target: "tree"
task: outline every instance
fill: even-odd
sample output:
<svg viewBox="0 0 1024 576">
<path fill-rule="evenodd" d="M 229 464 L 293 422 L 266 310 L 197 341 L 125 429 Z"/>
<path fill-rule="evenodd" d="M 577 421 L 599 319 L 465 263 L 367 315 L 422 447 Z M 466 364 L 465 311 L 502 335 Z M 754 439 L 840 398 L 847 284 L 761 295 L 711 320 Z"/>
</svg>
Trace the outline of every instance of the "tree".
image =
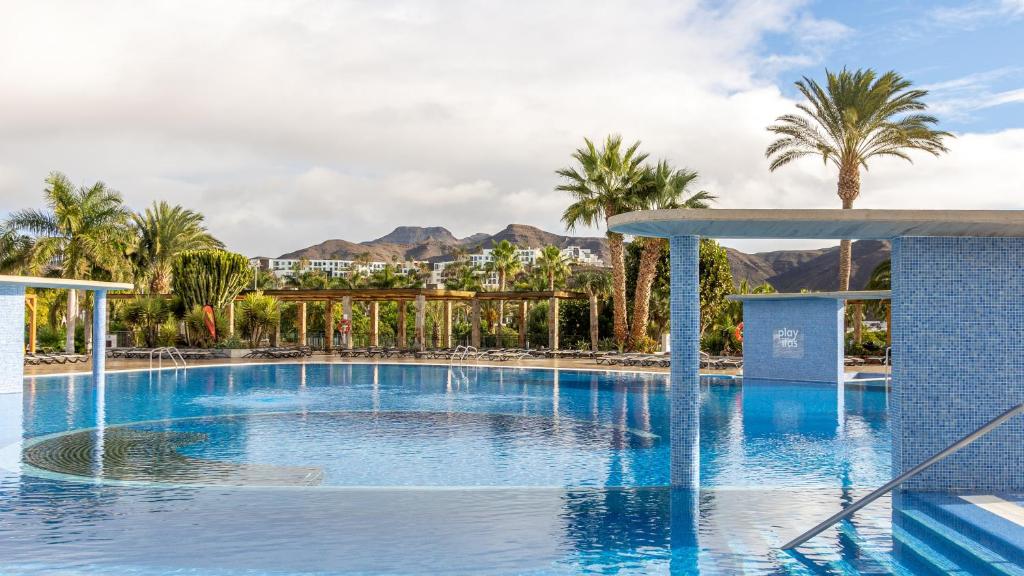
<svg viewBox="0 0 1024 576">
<path fill-rule="evenodd" d="M 179 205 L 171 206 L 164 201 L 152 205 L 143 212 L 133 214 L 132 219 L 137 237 L 137 244 L 132 248 L 130 256 L 141 283 L 148 284 L 150 293 L 163 294 L 170 292 L 172 263 L 177 256 L 186 250 L 215 249 L 223 248 L 223 244 L 207 232 L 203 224 L 204 217 L 200 214 Z"/>
<path fill-rule="evenodd" d="M 570 231 L 580 225 L 594 227 L 606 222 L 610 217 L 632 209 L 632 197 L 645 176 L 644 163 L 648 155 L 638 152 L 640 141 L 636 142 L 623 150 L 621 137 L 616 135 L 606 137 L 603 148 L 599 150 L 589 139 L 585 139 L 585 146 L 576 150 L 572 157 L 577 165 L 561 169 L 556 172 L 564 181 L 555 190 L 569 193 L 575 201 L 563 213 L 562 220 Z M 622 235 L 608 230 L 607 234 L 612 265 L 614 334 L 617 345 L 621 348 L 625 345 L 628 334 L 626 306 L 626 290 L 624 245 Z"/>
<path fill-rule="evenodd" d="M 44 200 L 47 206 L 44 210 L 29 209 L 14 212 L 8 220 L 9 234 L 27 234 L 31 239 L 30 246 L 19 240 L 27 251 L 24 255 L 25 269 L 37 275 L 43 270 L 55 271 L 64 279 L 119 279 L 127 276 L 129 267 L 125 255 L 131 236 L 128 224 L 131 213 L 124 207 L 121 195 L 100 181 L 88 187 L 77 187 L 62 173 L 52 172 L 45 181 Z M 77 316 L 77 298 L 73 290 L 67 300 L 67 317 L 66 352 L 74 352 L 75 321 Z"/>
<path fill-rule="evenodd" d="M 248 260 L 243 255 L 220 250 L 191 250 L 180 253 L 172 267 L 172 285 L 174 293 L 181 297 L 185 310 L 210 305 L 216 310 L 224 309 L 244 289 L 252 283 L 253 273 Z"/>
<path fill-rule="evenodd" d="M 542 249 L 536 263 L 539 270 L 543 273 L 547 280 L 547 290 L 555 290 L 556 280 L 564 281 L 571 272 L 568 261 L 557 246 L 549 245 Z"/>
<path fill-rule="evenodd" d="M 522 270 L 523 266 L 518 254 L 518 248 L 507 240 L 502 240 L 492 246 L 491 261 L 487 263 L 487 269 L 498 274 L 498 290 L 503 292 L 506 288 L 507 278 L 516 274 Z M 504 300 L 499 300 L 498 307 L 498 326 L 504 326 Z"/>
<path fill-rule="evenodd" d="M 452 290 L 477 291 L 482 291 L 483 287 L 481 282 L 480 275 L 481 271 L 465 260 L 457 260 L 445 267 L 442 276 L 445 288 Z"/>
<path fill-rule="evenodd" d="M 947 151 L 943 141 L 950 133 L 932 129 L 938 122 L 937 118 L 921 113 L 928 108 L 923 100 L 928 91 L 910 88 L 913 84 L 892 70 L 880 76 L 872 69 L 852 72 L 845 69 L 838 73 L 826 72 L 826 87 L 821 87 L 815 80 L 805 77 L 795 85 L 807 101 L 796 106 L 804 114 L 787 114 L 777 118 L 777 124 L 768 127 L 769 131 L 780 136 L 766 150 L 771 172 L 803 156 L 820 156 L 826 164 L 832 163 L 839 171 L 837 191 L 844 209 L 851 209 L 860 192 L 860 168 L 868 169 L 868 160 L 877 157 L 889 156 L 911 161 L 908 151 L 919 150 L 937 156 Z M 850 240 L 843 239 L 840 245 L 839 290 L 848 291 L 852 261 Z"/>
<path fill-rule="evenodd" d="M 606 299 L 612 290 L 612 283 L 611 276 L 603 270 L 582 270 L 572 276 L 572 286 L 578 290 L 582 290 L 587 294 L 590 305 L 590 336 L 593 350 L 596 351 L 596 344 L 599 340 L 599 334 L 598 323 L 600 302 Z"/>
<path fill-rule="evenodd" d="M 697 172 L 684 169 L 675 169 L 666 161 L 662 160 L 653 168 L 647 169 L 642 185 L 638 188 L 634 203 L 636 209 L 707 208 L 716 197 L 703 190 L 690 195 L 689 187 L 698 177 Z M 634 308 L 630 334 L 631 347 L 635 348 L 638 342 L 647 337 L 651 290 L 657 269 L 658 262 L 668 249 L 667 241 L 662 238 L 650 238 L 638 237 L 634 241 L 640 243 L 642 250 L 637 276 L 634 294 Z"/>
<path fill-rule="evenodd" d="M 28 235 L 22 234 L 5 222 L 0 224 L 0 273 L 17 273 L 24 269 L 28 264 L 29 255 L 32 245 L 31 239 Z"/>
<path fill-rule="evenodd" d="M 733 280 L 726 250 L 713 240 L 704 238 L 700 240 L 699 249 L 699 289 L 700 311 L 700 336 L 702 337 L 707 329 L 713 322 L 727 303 L 726 297 L 733 291 Z"/>
</svg>

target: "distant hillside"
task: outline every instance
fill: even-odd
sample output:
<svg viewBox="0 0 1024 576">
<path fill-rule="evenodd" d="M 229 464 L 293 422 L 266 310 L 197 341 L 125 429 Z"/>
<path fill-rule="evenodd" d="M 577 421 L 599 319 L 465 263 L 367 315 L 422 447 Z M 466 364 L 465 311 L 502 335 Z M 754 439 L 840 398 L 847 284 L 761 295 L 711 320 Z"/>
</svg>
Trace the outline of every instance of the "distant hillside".
<svg viewBox="0 0 1024 576">
<path fill-rule="evenodd" d="M 745 279 L 753 286 L 767 282 L 781 292 L 795 292 L 805 288 L 812 290 L 838 290 L 838 269 L 839 265 L 838 246 L 822 249 L 798 251 L 779 251 L 751 254 L 747 254 L 728 248 L 728 255 L 735 282 Z M 851 289 L 863 289 L 875 267 L 882 262 L 890 258 L 891 248 L 887 241 L 863 240 L 853 242 L 852 257 Z"/>
<path fill-rule="evenodd" d="M 512 224 L 495 234 L 479 233 L 460 239 L 443 227 L 424 227 L 402 226 L 379 238 L 359 243 L 335 239 L 281 255 L 285 259 L 355 259 L 364 254 L 372 261 L 415 260 L 437 261 L 451 259 L 458 251 L 473 252 L 505 239 L 519 246 L 541 247 L 548 245 L 563 247 L 574 245 L 592 250 L 606 263 L 610 261 L 606 239 L 602 237 L 577 237 L 554 234 L 529 225 Z M 780 291 L 819 290 L 835 290 L 838 286 L 838 247 L 820 249 L 777 251 L 749 254 L 727 247 L 727 254 L 736 284 L 745 279 L 753 286 L 768 282 Z M 855 289 L 863 288 L 876 265 L 890 257 L 889 242 L 864 240 L 853 243 L 853 267 L 851 286 Z"/>
</svg>

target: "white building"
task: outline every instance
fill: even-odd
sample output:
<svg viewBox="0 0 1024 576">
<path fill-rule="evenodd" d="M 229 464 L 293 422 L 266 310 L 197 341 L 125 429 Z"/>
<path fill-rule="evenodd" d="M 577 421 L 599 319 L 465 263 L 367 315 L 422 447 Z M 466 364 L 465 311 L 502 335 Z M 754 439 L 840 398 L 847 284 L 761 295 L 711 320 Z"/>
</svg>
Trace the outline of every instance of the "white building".
<svg viewBox="0 0 1024 576">
<path fill-rule="evenodd" d="M 577 246 L 569 246 L 561 250 L 562 257 L 574 264 L 598 267 L 604 266 L 603 261 L 595 254 L 591 250 Z M 469 255 L 468 260 L 470 265 L 481 270 L 485 269 L 489 263 L 493 261 L 493 248 L 485 248 L 478 253 Z M 534 266 L 541 255 L 542 248 L 521 248 L 517 250 L 517 255 L 524 267 Z M 455 261 L 434 262 L 431 271 L 431 284 L 443 284 L 443 273 L 446 267 Z M 493 272 L 483 272 L 482 283 L 485 288 L 496 288 L 498 284 L 498 274 Z"/>
<path fill-rule="evenodd" d="M 300 264 L 304 264 L 304 271 L 319 270 L 325 272 L 330 278 L 344 278 L 354 271 L 367 275 L 383 270 L 390 266 L 398 266 L 396 273 L 403 275 L 419 271 L 426 262 L 416 261 L 393 263 L 378 261 L 363 263 L 358 263 L 353 260 L 323 259 L 312 259 L 303 261 L 299 259 L 263 259 L 256 258 L 249 260 L 252 266 L 269 270 L 281 278 L 291 277 Z"/>
</svg>

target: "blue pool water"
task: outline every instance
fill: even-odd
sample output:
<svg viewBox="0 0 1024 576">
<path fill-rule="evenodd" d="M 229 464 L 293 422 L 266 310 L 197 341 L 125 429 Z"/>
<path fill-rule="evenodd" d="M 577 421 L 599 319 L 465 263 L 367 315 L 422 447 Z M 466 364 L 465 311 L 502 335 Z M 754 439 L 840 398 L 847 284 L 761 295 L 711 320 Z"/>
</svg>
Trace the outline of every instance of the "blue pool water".
<svg viewBox="0 0 1024 576">
<path fill-rule="evenodd" d="M 776 551 L 780 543 L 890 478 L 890 446 L 885 389 L 709 380 L 702 383 L 701 488 L 699 495 L 668 489 L 668 412 L 665 375 L 509 368 L 352 364 L 296 364 L 193 368 L 186 371 L 115 373 L 98 392 L 88 376 L 27 378 L 23 411 L 24 442 L 16 462 L 0 460 L 0 574 L 647 574 L 773 574 L 850 573 L 886 565 L 892 547 L 890 502 L 885 498 L 796 557 Z"/>
</svg>

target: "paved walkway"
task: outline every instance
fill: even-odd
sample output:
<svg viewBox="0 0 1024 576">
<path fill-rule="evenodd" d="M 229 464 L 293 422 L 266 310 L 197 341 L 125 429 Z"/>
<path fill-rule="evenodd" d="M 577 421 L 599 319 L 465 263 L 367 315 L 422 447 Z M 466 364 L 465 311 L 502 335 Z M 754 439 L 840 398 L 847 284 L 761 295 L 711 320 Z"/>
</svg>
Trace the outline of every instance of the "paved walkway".
<svg viewBox="0 0 1024 576">
<path fill-rule="evenodd" d="M 194 360 L 188 360 L 188 366 L 265 363 L 341 363 L 422 364 L 447 364 L 446 360 L 432 359 L 391 358 L 387 359 L 343 358 L 338 356 L 319 353 L 307 358 L 291 359 L 257 359 L 249 358 Z M 668 373 L 668 368 L 635 366 L 609 366 L 598 364 L 593 359 L 526 359 L 503 362 L 493 361 L 480 363 L 485 365 L 575 369 L 606 370 L 638 372 Z M 65 373 L 87 373 L 91 371 L 91 363 L 77 363 L 75 364 L 25 366 L 25 376 Z M 149 359 L 123 359 L 107 358 L 106 365 L 108 371 L 147 369 L 150 365 Z M 869 372 L 884 373 L 884 366 L 864 366 L 855 368 L 847 368 L 851 372 Z M 702 370 L 702 373 L 737 374 L 736 368 L 725 370 Z M 476 364 L 472 361 L 467 361 L 468 366 Z"/>
</svg>

